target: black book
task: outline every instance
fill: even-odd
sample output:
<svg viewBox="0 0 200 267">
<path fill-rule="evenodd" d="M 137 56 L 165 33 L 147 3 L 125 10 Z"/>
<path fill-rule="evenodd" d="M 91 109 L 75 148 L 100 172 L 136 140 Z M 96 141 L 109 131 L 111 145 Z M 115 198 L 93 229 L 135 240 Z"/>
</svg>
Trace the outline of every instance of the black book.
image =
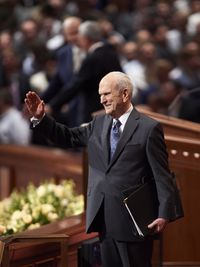
<svg viewBox="0 0 200 267">
<path fill-rule="evenodd" d="M 148 235 L 152 234 L 152 229 L 150 229 L 146 226 L 151 223 L 157 218 L 158 214 L 158 205 L 157 192 L 154 180 L 151 180 L 151 181 L 144 184 L 134 191 L 127 197 L 124 199 L 124 203 L 126 208 L 128 211 L 137 231 L 140 236 L 144 237 Z"/>
</svg>

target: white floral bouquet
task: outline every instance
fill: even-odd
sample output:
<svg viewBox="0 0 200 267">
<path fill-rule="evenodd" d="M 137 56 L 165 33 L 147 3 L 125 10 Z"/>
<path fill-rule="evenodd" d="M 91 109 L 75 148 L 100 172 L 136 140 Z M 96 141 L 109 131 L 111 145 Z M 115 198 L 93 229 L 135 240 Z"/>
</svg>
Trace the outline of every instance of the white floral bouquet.
<svg viewBox="0 0 200 267">
<path fill-rule="evenodd" d="M 63 180 L 60 184 L 56 184 L 52 179 L 52 181 L 43 183 L 38 188 L 31 183 L 26 189 L 21 192 L 13 191 L 9 198 L 4 199 L 0 203 L 0 235 L 7 235 L 16 233 L 21 232 L 28 229 L 33 229 L 60 219 L 74 215 L 77 215 L 83 212 L 84 206 L 84 200 L 83 195 L 78 195 L 75 191 L 75 183 L 71 180 Z"/>
</svg>

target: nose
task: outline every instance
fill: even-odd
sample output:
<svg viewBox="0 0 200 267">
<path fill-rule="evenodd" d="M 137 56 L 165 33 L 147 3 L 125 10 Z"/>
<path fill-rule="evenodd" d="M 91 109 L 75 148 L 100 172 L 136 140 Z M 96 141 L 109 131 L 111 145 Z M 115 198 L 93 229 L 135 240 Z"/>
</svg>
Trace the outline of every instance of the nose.
<svg viewBox="0 0 200 267">
<path fill-rule="evenodd" d="M 105 103 L 105 96 L 101 95 L 100 100 L 101 104 Z"/>
</svg>

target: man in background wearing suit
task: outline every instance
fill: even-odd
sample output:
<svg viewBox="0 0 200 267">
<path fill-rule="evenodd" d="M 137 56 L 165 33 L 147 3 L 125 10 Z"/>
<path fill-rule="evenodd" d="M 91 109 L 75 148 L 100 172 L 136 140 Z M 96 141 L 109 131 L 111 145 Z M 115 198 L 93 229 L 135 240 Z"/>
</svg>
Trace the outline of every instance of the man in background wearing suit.
<svg viewBox="0 0 200 267">
<path fill-rule="evenodd" d="M 83 99 L 82 106 L 82 113 L 81 111 L 82 118 L 80 118 L 80 123 L 84 123 L 91 120 L 91 113 L 96 111 L 101 108 L 99 101 L 98 91 L 98 87 L 99 83 L 103 76 L 112 71 L 121 71 L 121 66 L 119 60 L 118 55 L 113 46 L 102 41 L 102 31 L 100 26 L 98 22 L 92 21 L 84 21 L 79 28 L 79 45 L 87 54 L 86 58 L 83 61 L 79 71 L 71 83 L 66 86 L 48 103 L 50 107 L 54 111 L 61 108 L 63 104 L 67 104 L 71 100 L 76 98 L 79 93 Z"/>
<path fill-rule="evenodd" d="M 83 60 L 85 56 L 85 52 L 81 50 L 78 44 L 78 30 L 82 20 L 78 17 L 72 16 L 65 19 L 63 23 L 63 33 L 65 40 L 67 43 L 65 46 L 58 50 L 57 55 L 57 71 L 55 75 L 52 79 L 48 87 L 45 91 L 41 96 L 45 103 L 48 103 L 54 100 L 54 99 L 64 87 L 66 90 L 74 78 L 76 74 L 79 70 Z M 68 125 L 72 127 L 80 124 L 79 116 L 76 112 L 81 104 L 81 97 L 77 95 L 76 99 L 73 99 L 68 105 L 68 110 L 69 111 L 65 112 L 60 109 L 55 110 L 53 116 L 59 121 Z"/>
<path fill-rule="evenodd" d="M 32 117 L 32 129 L 45 136 L 62 148 L 88 146 L 89 175 L 88 180 L 86 219 L 86 232 L 99 232 L 102 262 L 103 267 L 150 267 L 153 244 L 153 235 L 142 238 L 138 235 L 133 223 L 131 220 L 123 202 L 125 192 L 148 181 L 153 178 L 155 181 L 159 205 L 158 208 L 158 218 L 148 225 L 155 233 L 161 233 L 169 221 L 176 219 L 175 196 L 172 178 L 168 165 L 168 158 L 161 125 L 156 121 L 144 115 L 139 113 L 131 103 L 132 95 L 132 84 L 128 76 L 121 72 L 112 72 L 103 77 L 99 85 L 99 91 L 100 101 L 105 110 L 105 114 L 97 115 L 91 122 L 84 126 L 75 128 L 67 128 L 66 126 L 56 123 L 55 120 L 45 114 L 45 103 L 33 92 L 29 92 L 25 100 L 26 105 Z M 118 144 L 113 135 L 113 131 L 116 130 L 117 124 L 119 137 Z"/>
</svg>

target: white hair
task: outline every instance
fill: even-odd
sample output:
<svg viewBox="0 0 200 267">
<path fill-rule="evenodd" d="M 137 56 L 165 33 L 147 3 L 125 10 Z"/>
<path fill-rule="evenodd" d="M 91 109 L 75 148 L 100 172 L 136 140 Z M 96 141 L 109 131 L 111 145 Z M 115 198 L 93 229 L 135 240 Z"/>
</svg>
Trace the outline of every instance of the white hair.
<svg viewBox="0 0 200 267">
<path fill-rule="evenodd" d="M 132 98 L 133 90 L 133 85 L 129 76 L 126 74 L 122 72 L 118 71 L 114 71 L 109 73 L 102 79 L 111 78 L 115 81 L 116 89 L 120 91 L 124 91 L 122 90 L 127 89 L 130 99 Z"/>
</svg>

